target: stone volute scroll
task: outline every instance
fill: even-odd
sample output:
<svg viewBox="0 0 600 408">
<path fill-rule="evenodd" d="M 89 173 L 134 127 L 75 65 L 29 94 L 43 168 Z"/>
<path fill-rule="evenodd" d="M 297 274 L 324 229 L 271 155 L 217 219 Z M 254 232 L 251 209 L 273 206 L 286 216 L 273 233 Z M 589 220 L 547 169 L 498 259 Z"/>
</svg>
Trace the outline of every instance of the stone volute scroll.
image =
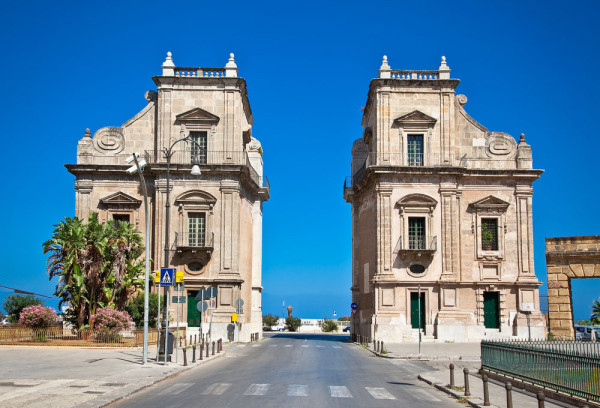
<svg viewBox="0 0 600 408">
<path fill-rule="evenodd" d="M 94 148 L 99 152 L 105 154 L 115 154 L 119 153 L 124 149 L 125 141 L 121 127 L 105 127 L 98 130 L 93 136 Z"/>
<path fill-rule="evenodd" d="M 486 140 L 486 153 L 488 157 L 500 159 L 512 159 L 516 156 L 517 146 L 515 139 L 509 134 L 501 132 L 490 132 Z"/>
</svg>

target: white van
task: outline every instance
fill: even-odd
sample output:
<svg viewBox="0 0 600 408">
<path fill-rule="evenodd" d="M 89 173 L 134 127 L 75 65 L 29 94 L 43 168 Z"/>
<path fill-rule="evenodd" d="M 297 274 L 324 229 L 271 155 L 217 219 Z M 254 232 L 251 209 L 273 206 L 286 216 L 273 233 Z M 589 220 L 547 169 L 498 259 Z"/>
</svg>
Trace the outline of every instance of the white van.
<svg viewBox="0 0 600 408">
<path fill-rule="evenodd" d="M 574 325 L 576 340 L 585 340 L 598 341 L 600 337 L 600 333 L 598 328 L 591 326 Z"/>
</svg>

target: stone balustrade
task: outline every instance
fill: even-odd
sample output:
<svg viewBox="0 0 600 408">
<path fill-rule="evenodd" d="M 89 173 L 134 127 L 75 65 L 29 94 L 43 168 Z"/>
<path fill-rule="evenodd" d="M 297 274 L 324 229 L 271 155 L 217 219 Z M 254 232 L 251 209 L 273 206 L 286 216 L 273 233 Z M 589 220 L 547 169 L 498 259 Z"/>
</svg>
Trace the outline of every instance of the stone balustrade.
<svg viewBox="0 0 600 408">
<path fill-rule="evenodd" d="M 213 68 L 191 67 L 174 67 L 174 76 L 179 77 L 192 77 L 217 78 L 226 76 L 226 68 Z"/>
<path fill-rule="evenodd" d="M 432 80 L 439 79 L 439 73 L 438 71 L 408 70 L 392 70 L 390 73 L 392 79 L 415 80 Z"/>
</svg>

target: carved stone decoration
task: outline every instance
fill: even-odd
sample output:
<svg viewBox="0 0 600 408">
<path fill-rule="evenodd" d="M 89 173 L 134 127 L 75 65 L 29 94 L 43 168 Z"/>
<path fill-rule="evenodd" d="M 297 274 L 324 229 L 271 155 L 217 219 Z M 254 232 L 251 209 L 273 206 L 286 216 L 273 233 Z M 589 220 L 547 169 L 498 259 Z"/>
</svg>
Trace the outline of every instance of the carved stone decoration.
<svg viewBox="0 0 600 408">
<path fill-rule="evenodd" d="M 359 155 L 359 156 L 363 156 L 367 154 L 368 150 L 367 146 L 364 141 L 363 139 L 356 139 L 353 144 L 351 151 L 351 153 L 353 157 Z"/>
<path fill-rule="evenodd" d="M 148 90 L 145 94 L 144 96 L 145 98 L 149 103 L 157 100 L 157 94 L 156 92 L 152 90 Z"/>
<path fill-rule="evenodd" d="M 263 150 L 262 152 L 262 147 L 260 141 L 253 137 L 252 136 L 249 144 L 248 142 L 247 149 L 249 151 L 256 151 L 260 153 L 262 157 Z"/>
<path fill-rule="evenodd" d="M 490 132 L 486 140 L 486 154 L 490 157 L 500 156 L 500 158 L 505 159 L 510 159 L 514 157 L 516 153 L 517 145 L 515 139 L 511 135 L 501 132 Z"/>
<path fill-rule="evenodd" d="M 100 129 L 95 133 L 93 138 L 94 144 L 94 148 L 98 151 L 105 154 L 116 154 L 121 152 L 124 148 L 125 142 L 124 137 L 122 132 L 122 128 L 118 127 L 105 127 Z"/>
<path fill-rule="evenodd" d="M 465 94 L 460 94 L 456 96 L 456 101 L 462 106 L 466 105 L 466 104 L 468 100 Z"/>
</svg>

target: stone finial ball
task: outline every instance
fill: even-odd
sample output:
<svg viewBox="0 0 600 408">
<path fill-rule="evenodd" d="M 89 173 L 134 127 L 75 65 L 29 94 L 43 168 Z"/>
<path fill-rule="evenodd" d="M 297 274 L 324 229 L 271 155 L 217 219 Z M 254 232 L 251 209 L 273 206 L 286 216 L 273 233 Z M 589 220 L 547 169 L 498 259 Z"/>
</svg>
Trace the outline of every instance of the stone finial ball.
<svg viewBox="0 0 600 408">
<path fill-rule="evenodd" d="M 90 129 L 88 128 L 85 129 L 85 134 L 88 135 L 91 133 Z"/>
<path fill-rule="evenodd" d="M 230 53 L 230 58 L 233 59 L 234 57 L 234 53 Z"/>
<path fill-rule="evenodd" d="M 168 52 L 167 53 L 167 57 L 172 57 L 172 53 L 170 51 Z"/>
</svg>

